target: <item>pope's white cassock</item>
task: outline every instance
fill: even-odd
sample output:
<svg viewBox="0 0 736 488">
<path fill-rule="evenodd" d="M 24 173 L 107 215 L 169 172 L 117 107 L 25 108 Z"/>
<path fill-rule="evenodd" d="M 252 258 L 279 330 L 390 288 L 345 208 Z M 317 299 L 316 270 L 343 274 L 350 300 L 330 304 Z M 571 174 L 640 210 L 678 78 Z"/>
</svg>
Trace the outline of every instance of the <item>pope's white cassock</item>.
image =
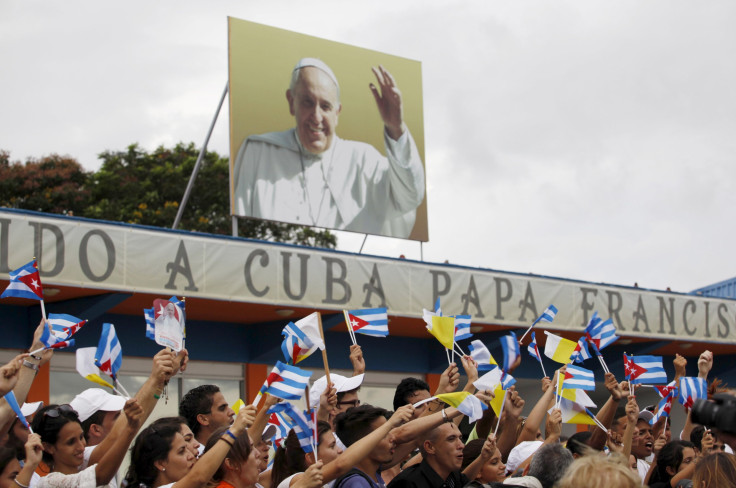
<svg viewBox="0 0 736 488">
<path fill-rule="evenodd" d="M 387 158 L 369 144 L 341 139 L 335 135 L 331 145 L 324 153 L 317 155 L 307 152 L 298 140 L 295 129 L 248 137 L 239 149 L 234 165 L 234 188 L 235 210 L 238 215 L 299 224 L 404 238 L 408 237 L 414 225 L 417 208 L 424 198 L 424 171 L 416 145 L 407 129 L 396 142 L 384 132 Z"/>
</svg>

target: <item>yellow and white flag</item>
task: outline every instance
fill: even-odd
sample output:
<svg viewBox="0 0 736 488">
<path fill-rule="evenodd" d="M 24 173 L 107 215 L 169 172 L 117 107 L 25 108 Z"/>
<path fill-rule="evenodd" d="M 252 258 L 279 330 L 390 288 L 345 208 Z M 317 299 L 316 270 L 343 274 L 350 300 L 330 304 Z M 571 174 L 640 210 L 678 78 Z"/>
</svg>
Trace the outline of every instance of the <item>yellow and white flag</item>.
<svg viewBox="0 0 736 488">
<path fill-rule="evenodd" d="M 99 368 L 95 365 L 94 360 L 97 347 L 89 347 L 87 348 L 81 348 L 76 350 L 76 368 L 80 375 L 88 380 L 105 387 L 108 387 L 114 390 L 114 386 L 101 377 Z"/>
<path fill-rule="evenodd" d="M 549 358 L 555 361 L 563 364 L 567 364 L 571 363 L 571 356 L 575 350 L 577 343 L 545 331 L 547 338 L 544 350 L 544 354 Z"/>
</svg>

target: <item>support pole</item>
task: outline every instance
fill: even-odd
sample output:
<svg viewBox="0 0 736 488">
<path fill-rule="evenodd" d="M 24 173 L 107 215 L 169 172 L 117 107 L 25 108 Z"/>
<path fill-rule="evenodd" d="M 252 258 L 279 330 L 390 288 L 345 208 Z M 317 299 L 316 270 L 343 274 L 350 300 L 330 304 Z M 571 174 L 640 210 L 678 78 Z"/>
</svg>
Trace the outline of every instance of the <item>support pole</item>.
<svg viewBox="0 0 736 488">
<path fill-rule="evenodd" d="M 183 213 L 189 198 L 197 175 L 205 155 L 209 141 L 229 88 L 229 82 L 227 82 L 223 91 L 219 104 L 200 152 L 194 168 L 191 175 L 186 189 L 173 224 L 172 229 L 176 229 L 180 223 Z"/>
</svg>

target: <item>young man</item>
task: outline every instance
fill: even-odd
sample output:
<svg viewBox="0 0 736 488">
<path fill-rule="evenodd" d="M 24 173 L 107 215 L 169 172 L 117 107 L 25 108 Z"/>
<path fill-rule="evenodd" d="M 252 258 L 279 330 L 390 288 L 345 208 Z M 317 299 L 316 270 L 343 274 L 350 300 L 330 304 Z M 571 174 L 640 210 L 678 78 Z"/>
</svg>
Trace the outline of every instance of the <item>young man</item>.
<svg viewBox="0 0 736 488">
<path fill-rule="evenodd" d="M 235 414 L 216 385 L 200 385 L 186 393 L 182 399 L 179 408 L 179 414 L 185 418 L 195 437 L 200 444 L 200 450 L 199 455 L 201 455 L 211 434 L 218 429 L 232 424 Z"/>
</svg>

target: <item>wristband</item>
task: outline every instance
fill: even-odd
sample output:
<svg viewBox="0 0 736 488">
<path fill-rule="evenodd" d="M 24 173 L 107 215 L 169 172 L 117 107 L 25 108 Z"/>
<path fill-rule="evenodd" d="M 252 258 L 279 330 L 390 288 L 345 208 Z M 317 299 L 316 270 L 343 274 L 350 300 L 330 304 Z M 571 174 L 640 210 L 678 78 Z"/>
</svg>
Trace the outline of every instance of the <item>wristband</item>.
<svg viewBox="0 0 736 488">
<path fill-rule="evenodd" d="M 41 360 L 42 362 L 42 357 L 40 356 L 34 355 L 30 355 L 29 353 L 29 357 L 30 357 L 40 362 Z"/>
<path fill-rule="evenodd" d="M 26 367 L 33 370 L 37 373 L 39 370 L 39 366 L 25 359 L 24 359 L 22 364 Z"/>
<path fill-rule="evenodd" d="M 229 429 L 227 430 L 226 430 L 224 434 L 229 435 L 235 442 L 237 439 L 237 438 Z"/>
<path fill-rule="evenodd" d="M 223 435 L 218 439 L 221 440 L 225 442 L 232 448 L 234 444 L 230 441 Z"/>
<path fill-rule="evenodd" d="M 24 485 L 19 482 L 15 477 L 13 480 L 15 484 L 22 488 L 29 488 L 29 485 Z"/>
</svg>

